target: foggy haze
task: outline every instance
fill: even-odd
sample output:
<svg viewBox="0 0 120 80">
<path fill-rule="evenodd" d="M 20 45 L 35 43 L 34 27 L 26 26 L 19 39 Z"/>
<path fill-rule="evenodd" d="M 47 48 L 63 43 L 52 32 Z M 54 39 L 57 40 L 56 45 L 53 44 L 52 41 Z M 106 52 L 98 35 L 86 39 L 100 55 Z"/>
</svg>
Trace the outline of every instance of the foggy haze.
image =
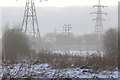
<svg viewBox="0 0 120 80">
<path fill-rule="evenodd" d="M 82 78 L 113 78 L 118 78 L 119 70 L 118 58 L 119 54 L 118 53 L 119 49 L 118 46 L 119 42 L 118 27 L 118 11 L 117 0 L 60 0 L 37 0 L 26 0 L 26 7 L 24 0 L 3 0 L 0 4 L 0 64 L 0 76 L 2 80 L 7 79 L 22 78 L 31 79 L 38 78 L 54 80 L 54 79 L 59 80 L 63 79 L 67 80 L 67 78 L 71 80 Z M 40 6 L 40 1 L 42 2 Z M 37 6 L 35 9 L 35 5 Z"/>
<path fill-rule="evenodd" d="M 56 32 L 60 33 L 58 32 L 63 32 L 63 28 L 64 24 L 71 24 L 72 29 L 71 30 L 74 34 L 81 35 L 81 34 L 90 33 L 94 32 L 95 21 L 90 21 L 97 16 L 93 15 L 88 14 L 97 10 L 95 9 L 97 8 L 93 8 L 92 6 L 84 6 L 82 7 L 38 7 L 36 8 L 37 14 L 40 30 L 40 32 L 42 36 L 46 34 L 46 33 L 53 32 L 54 32 L 55 27 L 59 30 Z M 6 7 L 2 8 L 2 20 L 3 28 L 5 24 L 9 24 L 10 26 L 15 25 L 21 25 L 23 17 L 24 11 L 24 7 Z M 117 6 L 111 7 L 112 6 L 105 8 L 103 8 L 104 13 L 105 12 L 109 14 L 105 16 L 103 14 L 103 16 L 106 20 L 107 21 L 103 22 L 104 26 L 104 30 L 108 30 L 106 29 L 113 27 L 117 27 L 118 22 L 117 21 L 118 15 L 118 11 Z M 0 13 L 1 15 L 1 11 Z"/>
</svg>

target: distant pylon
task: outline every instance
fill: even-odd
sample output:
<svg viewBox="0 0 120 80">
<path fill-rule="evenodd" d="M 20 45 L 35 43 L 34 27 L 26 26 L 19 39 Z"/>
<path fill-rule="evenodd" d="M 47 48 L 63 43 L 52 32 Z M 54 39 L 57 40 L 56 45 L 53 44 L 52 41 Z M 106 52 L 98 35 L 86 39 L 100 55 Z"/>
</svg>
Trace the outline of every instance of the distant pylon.
<svg viewBox="0 0 120 80">
<path fill-rule="evenodd" d="M 102 16 L 103 14 L 107 15 L 108 14 L 104 12 L 103 13 L 102 8 L 107 7 L 102 5 L 101 4 L 100 0 L 99 0 L 97 5 L 92 6 L 97 8 L 97 11 L 90 13 L 91 14 L 96 14 L 96 18 L 94 19 L 92 19 L 92 21 L 95 20 L 96 21 L 95 24 L 95 32 L 103 32 L 103 21 L 105 21 L 105 18 L 104 20 Z"/>
<path fill-rule="evenodd" d="M 65 52 L 65 53 L 69 53 L 69 46 L 70 42 L 69 38 L 70 36 L 70 32 L 72 27 L 71 26 L 70 28 L 71 24 L 66 25 L 68 24 L 64 24 L 63 31 L 64 29 L 65 37 L 65 45 L 67 49 Z"/>
</svg>

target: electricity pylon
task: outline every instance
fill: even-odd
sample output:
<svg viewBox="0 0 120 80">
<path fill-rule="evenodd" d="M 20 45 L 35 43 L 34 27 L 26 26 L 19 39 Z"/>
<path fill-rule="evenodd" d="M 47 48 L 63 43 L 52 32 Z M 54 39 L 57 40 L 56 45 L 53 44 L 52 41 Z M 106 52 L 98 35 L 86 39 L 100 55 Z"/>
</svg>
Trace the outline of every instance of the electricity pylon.
<svg viewBox="0 0 120 80">
<path fill-rule="evenodd" d="M 72 27 L 71 26 L 70 28 L 71 24 L 66 25 L 68 24 L 64 24 L 63 31 L 64 29 L 65 35 L 65 45 L 67 49 L 67 51 L 65 52 L 69 53 L 69 46 L 70 40 L 69 42 L 70 32 Z"/>
<path fill-rule="evenodd" d="M 29 36 L 30 36 L 30 40 L 32 44 L 32 50 L 34 48 L 35 51 L 37 51 L 41 49 L 42 47 L 41 37 L 40 34 L 40 29 L 38 23 L 37 17 L 36 13 L 35 2 L 34 0 L 26 0 L 25 11 L 24 10 L 24 15 L 22 23 L 21 30 Z M 42 0 L 40 0 L 40 2 L 44 1 Z M 46 1 L 48 0 L 43 0 L 45 1 Z"/>
<path fill-rule="evenodd" d="M 93 8 L 96 7 L 97 9 L 98 10 L 89 14 L 96 14 L 96 18 L 94 19 L 92 19 L 92 21 L 95 20 L 96 21 L 95 24 L 95 32 L 103 32 L 103 21 L 105 21 L 105 18 L 104 20 L 102 16 L 103 14 L 107 15 L 107 13 L 103 12 L 102 9 L 103 8 L 108 6 L 105 6 L 101 5 L 101 4 L 100 0 L 99 0 L 97 5 L 94 5 Z"/>
<path fill-rule="evenodd" d="M 40 32 L 38 24 L 38 22 L 36 14 L 35 5 L 34 0 L 26 0 L 25 10 L 24 14 L 24 18 L 23 19 L 21 28 L 23 32 L 27 33 L 25 34 L 29 34 L 29 33 L 33 35 L 34 36 L 38 35 L 36 34 L 38 33 L 40 37 Z"/>
</svg>

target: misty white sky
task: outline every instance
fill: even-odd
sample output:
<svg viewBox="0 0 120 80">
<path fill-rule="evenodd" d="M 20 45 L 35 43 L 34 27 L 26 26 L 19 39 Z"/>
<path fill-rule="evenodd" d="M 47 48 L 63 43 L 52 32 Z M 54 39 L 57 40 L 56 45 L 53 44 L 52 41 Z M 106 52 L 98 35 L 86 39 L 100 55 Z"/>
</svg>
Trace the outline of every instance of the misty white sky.
<svg viewBox="0 0 120 80">
<path fill-rule="evenodd" d="M 40 2 L 39 1 L 41 0 L 35 0 L 37 9 L 36 8 L 38 19 L 38 20 L 41 32 L 42 35 L 46 35 L 44 34 L 48 32 L 53 32 L 55 27 L 57 27 L 58 28 L 60 32 L 62 32 L 62 28 L 64 24 L 71 24 L 73 28 L 72 27 L 72 32 L 75 33 L 79 34 L 83 33 L 82 34 L 86 33 L 93 32 L 95 23 L 90 20 L 96 17 L 94 16 L 96 15 L 89 15 L 90 12 L 93 12 L 97 10 L 91 6 L 98 4 L 98 0 L 51 0 Z M 25 2 L 25 0 L 17 0 L 19 1 L 13 0 L 1 0 L 0 7 L 1 7 L 0 10 L 0 23 L 4 24 L 9 23 L 10 25 L 14 25 L 21 24 L 23 17 Z M 101 3 L 106 6 L 108 6 L 108 7 L 103 9 L 103 11 L 108 13 L 108 15 L 106 16 L 102 16 L 107 20 L 104 23 L 105 29 L 108 29 L 110 27 L 117 27 L 117 16 L 118 18 L 117 5 L 119 0 L 101 0 Z M 8 7 L 6 8 L 2 8 L 4 7 Z"/>
<path fill-rule="evenodd" d="M 44 1 L 40 3 L 40 0 L 35 0 L 36 4 L 36 6 L 40 6 L 44 7 L 42 6 L 47 7 L 52 7 L 50 6 L 55 7 L 59 7 L 74 6 L 87 6 L 90 5 L 88 6 L 94 5 L 99 2 L 97 1 L 99 0 L 50 0 L 46 1 L 42 0 Z M 24 6 L 25 5 L 25 1 L 27 0 L 16 0 L 18 1 L 14 0 L 1 0 L 0 5 L 1 6 Z M 101 2 L 103 5 L 112 6 L 116 6 L 117 5 L 119 0 L 101 0 Z"/>
</svg>

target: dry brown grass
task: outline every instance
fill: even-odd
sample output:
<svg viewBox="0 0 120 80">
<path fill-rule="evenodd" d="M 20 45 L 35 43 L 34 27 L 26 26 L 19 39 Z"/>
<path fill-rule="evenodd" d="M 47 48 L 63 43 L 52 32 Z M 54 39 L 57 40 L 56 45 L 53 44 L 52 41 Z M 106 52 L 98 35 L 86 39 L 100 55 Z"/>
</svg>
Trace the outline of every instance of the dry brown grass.
<svg viewBox="0 0 120 80">
<path fill-rule="evenodd" d="M 84 68 L 91 68 L 96 70 L 101 69 L 106 69 L 111 70 L 115 69 L 118 65 L 118 56 L 116 55 L 109 55 L 102 57 L 95 55 L 85 57 L 72 55 L 62 54 L 57 54 L 53 53 L 55 54 L 48 53 L 46 54 L 40 53 L 38 57 L 40 63 L 48 63 L 50 64 L 52 68 L 79 68 L 77 67 L 81 68 L 79 67 Z"/>
<path fill-rule="evenodd" d="M 38 60 L 34 63 L 36 64 L 47 63 L 49 64 L 51 68 L 59 69 L 68 68 L 88 68 L 86 69 L 90 68 L 96 70 L 104 70 L 102 69 L 106 70 L 104 69 L 110 70 L 114 70 L 118 65 L 118 56 L 116 55 L 109 55 L 102 57 L 95 55 L 87 56 L 87 57 L 72 55 L 64 54 L 48 53 L 40 53 L 37 55 L 37 59 L 35 56 L 33 56 L 35 60 L 36 59 Z"/>
</svg>

